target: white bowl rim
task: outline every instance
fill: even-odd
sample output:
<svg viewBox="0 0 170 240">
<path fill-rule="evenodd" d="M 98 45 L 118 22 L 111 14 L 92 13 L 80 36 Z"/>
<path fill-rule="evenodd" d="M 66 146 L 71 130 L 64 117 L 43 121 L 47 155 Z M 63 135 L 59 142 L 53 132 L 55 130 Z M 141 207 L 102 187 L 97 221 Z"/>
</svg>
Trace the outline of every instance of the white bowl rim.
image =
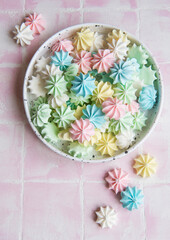
<svg viewBox="0 0 170 240">
<path fill-rule="evenodd" d="M 24 107 L 27 119 L 32 129 L 38 138 L 49 148 L 56 153 L 67 158 L 80 162 L 89 163 L 100 163 L 107 162 L 121 158 L 125 156 L 133 151 L 141 144 L 145 141 L 147 137 L 151 134 L 155 127 L 159 119 L 162 110 L 164 93 L 162 76 L 158 67 L 158 64 L 154 57 L 152 57 L 154 63 L 156 67 L 160 82 L 160 98 L 159 107 L 157 111 L 155 119 L 152 125 L 148 131 L 142 139 L 138 142 L 125 151 L 115 156 L 111 157 L 94 160 L 83 159 L 75 157 L 74 157 L 59 150 L 48 143 L 40 134 L 30 119 L 30 113 L 27 102 L 27 82 L 29 74 L 29 70 L 32 63 L 36 58 L 38 53 L 43 49 L 46 44 L 52 40 L 55 36 L 60 34 L 60 35 L 65 31 L 69 31 L 76 28 L 80 28 L 90 26 L 102 26 L 107 28 L 118 29 L 118 28 L 110 24 L 96 23 L 82 23 L 84 24 L 79 24 L 68 27 L 59 31 L 54 34 L 43 43 L 37 50 L 34 54 L 29 63 L 25 74 L 23 85 L 23 97 Z M 125 31 L 128 35 L 129 36 L 136 40 L 146 49 L 150 56 L 153 56 L 145 45 L 139 41 L 136 37 L 126 31 Z"/>
</svg>

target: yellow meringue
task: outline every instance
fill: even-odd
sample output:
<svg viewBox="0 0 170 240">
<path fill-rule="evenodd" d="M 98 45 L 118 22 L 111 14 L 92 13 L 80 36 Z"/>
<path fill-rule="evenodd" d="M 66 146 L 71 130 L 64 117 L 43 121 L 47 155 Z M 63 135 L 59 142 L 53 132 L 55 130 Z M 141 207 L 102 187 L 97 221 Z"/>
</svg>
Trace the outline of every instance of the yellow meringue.
<svg viewBox="0 0 170 240">
<path fill-rule="evenodd" d="M 93 45 L 94 39 L 94 32 L 91 31 L 90 28 L 82 28 L 81 31 L 76 33 L 74 44 L 76 48 L 78 51 L 82 50 L 86 50 L 86 51 L 90 50 L 91 46 Z"/>
<path fill-rule="evenodd" d="M 82 110 L 86 108 L 86 105 L 83 105 L 81 108 L 79 105 L 75 111 L 74 116 L 77 117 L 75 118 L 79 120 L 82 116 L 83 114 Z"/>
<path fill-rule="evenodd" d="M 118 149 L 116 143 L 116 139 L 114 135 L 111 133 L 102 133 L 101 138 L 96 144 L 97 148 L 96 146 L 96 149 L 98 152 L 99 150 L 102 155 L 107 155 L 114 156 L 116 150 L 117 151 Z"/>
<path fill-rule="evenodd" d="M 112 96 L 114 92 L 112 88 L 111 89 L 111 84 L 108 82 L 106 82 L 100 81 L 97 86 L 98 87 L 94 89 L 92 97 L 92 101 L 96 101 L 94 102 L 98 105 L 103 103 L 107 98 L 112 97 Z"/>
<path fill-rule="evenodd" d="M 110 43 L 112 43 L 112 40 L 115 39 L 117 41 L 121 38 L 123 42 L 127 42 L 127 46 L 130 42 L 127 37 L 127 33 L 124 32 L 120 30 L 114 29 L 113 28 L 112 32 L 108 33 L 108 38 L 106 40 Z"/>
<path fill-rule="evenodd" d="M 63 140 L 73 142 L 73 140 L 70 135 L 70 133 L 68 129 L 64 130 L 63 130 L 59 132 L 58 137 Z"/>
<path fill-rule="evenodd" d="M 156 172 L 157 163 L 156 162 L 154 157 L 152 157 L 148 154 L 144 155 L 143 154 L 139 155 L 135 160 L 135 164 L 133 166 L 134 170 L 135 168 L 136 170 L 137 175 L 139 175 L 143 177 L 149 177 Z"/>
<path fill-rule="evenodd" d="M 98 142 L 101 138 L 101 133 L 99 129 L 95 129 L 95 134 L 91 137 L 90 141 L 85 140 L 83 144 L 85 146 L 87 146 L 92 145 L 92 146 Z"/>
</svg>

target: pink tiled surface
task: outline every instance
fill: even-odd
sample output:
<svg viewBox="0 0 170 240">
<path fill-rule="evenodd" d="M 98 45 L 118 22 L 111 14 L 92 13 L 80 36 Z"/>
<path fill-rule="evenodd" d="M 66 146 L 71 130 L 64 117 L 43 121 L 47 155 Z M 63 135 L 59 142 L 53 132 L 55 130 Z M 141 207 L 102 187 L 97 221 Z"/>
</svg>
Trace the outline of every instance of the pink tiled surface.
<svg viewBox="0 0 170 240">
<path fill-rule="evenodd" d="M 170 52 L 169 48 L 170 36 L 170 0 L 164 0 L 56 0 L 8 0 L 10 1 L 0 0 L 0 86 L 1 90 L 0 101 L 0 210 L 0 240 L 101 240 L 105 239 L 110 240 L 114 239 L 121 240 L 169 240 L 170 230 L 169 231 L 170 214 L 169 210 L 170 192 L 170 143 L 169 138 L 170 96 L 169 92 L 170 86 Z M 53 34 L 62 28 L 84 22 L 99 22 L 111 24 L 131 33 L 141 40 L 152 52 L 159 65 L 165 87 L 164 92 L 164 103 L 161 117 L 156 127 L 145 143 L 133 152 L 121 159 L 107 163 L 99 164 L 83 164 L 66 159 L 54 153 L 43 145 L 34 134 L 28 124 L 24 113 L 22 101 L 22 88 L 24 73 L 28 63 L 34 53 L 41 44 Z M 143 189 L 145 197 L 144 205 L 139 210 L 130 212 L 122 208 L 118 197 L 105 186 L 104 179 L 107 171 L 115 167 L 120 167 L 130 173 L 131 185 L 136 185 Z M 43 14 L 47 22 L 47 28 L 40 37 L 36 38 L 30 47 L 23 50 L 15 44 L 11 38 L 11 32 L 15 24 L 20 24 L 25 15 L 33 11 L 37 11 Z M 143 152 L 154 155 L 158 163 L 158 170 L 156 175 L 149 179 L 142 179 L 135 174 L 132 168 L 134 157 Z M 118 226 L 110 230 L 101 230 L 94 221 L 94 212 L 100 206 L 110 205 L 118 212 Z"/>
</svg>

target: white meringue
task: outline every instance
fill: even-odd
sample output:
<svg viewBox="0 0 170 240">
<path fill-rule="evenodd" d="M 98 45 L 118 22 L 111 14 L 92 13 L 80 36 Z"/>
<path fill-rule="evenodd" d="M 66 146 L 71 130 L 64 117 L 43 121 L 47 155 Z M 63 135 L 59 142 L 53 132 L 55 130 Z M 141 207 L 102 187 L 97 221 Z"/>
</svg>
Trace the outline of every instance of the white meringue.
<svg viewBox="0 0 170 240">
<path fill-rule="evenodd" d="M 47 92 L 46 88 L 45 87 L 46 83 L 45 82 L 40 76 L 38 73 L 36 76 L 31 76 L 33 77 L 29 80 L 29 84 L 28 88 L 32 94 L 36 96 L 37 97 L 41 96 L 44 97 L 45 97 L 45 96 Z"/>
<path fill-rule="evenodd" d="M 15 30 L 12 32 L 16 35 L 12 38 L 15 39 L 17 44 L 19 44 L 23 47 L 27 45 L 30 45 L 32 40 L 34 39 L 33 35 L 33 31 L 29 28 L 31 27 L 25 25 L 25 23 L 22 23 L 21 26 L 17 25 L 15 26 Z"/>
<path fill-rule="evenodd" d="M 113 225 L 116 225 L 117 221 L 117 214 L 114 209 L 108 206 L 104 207 L 100 207 L 100 210 L 98 211 L 96 211 L 97 218 L 96 223 L 100 224 L 102 228 L 112 228 Z"/>
<path fill-rule="evenodd" d="M 50 58 L 48 58 L 50 57 L 46 58 L 42 56 L 43 57 L 41 57 L 37 60 L 36 61 L 35 65 L 34 65 L 36 69 L 37 72 L 43 72 L 41 71 L 45 70 L 47 64 L 48 65 L 50 62 Z"/>
<path fill-rule="evenodd" d="M 60 107 L 61 106 L 66 103 L 67 100 L 68 102 L 69 98 L 67 94 L 62 94 L 62 96 L 58 96 L 54 97 L 55 96 L 50 96 L 48 99 L 48 103 L 54 108 Z"/>
<path fill-rule="evenodd" d="M 144 84 L 144 80 L 141 80 L 138 75 L 137 75 L 133 77 L 133 86 L 136 90 L 135 94 L 136 94 L 137 97 L 139 97 L 140 92 L 144 86 L 147 86 Z"/>
<path fill-rule="evenodd" d="M 121 149 L 125 149 L 124 148 L 126 149 L 131 145 L 134 140 L 135 136 L 135 134 L 132 129 L 130 129 L 123 131 L 116 135 L 117 140 L 116 142 L 117 146 Z"/>
<path fill-rule="evenodd" d="M 59 67 L 54 65 L 55 64 L 49 65 L 48 64 L 45 66 L 45 70 L 42 71 L 43 75 L 43 79 L 44 78 L 48 80 L 51 76 L 58 75 L 62 75 L 63 71 L 60 70 Z"/>
<path fill-rule="evenodd" d="M 104 47 L 104 36 L 100 34 L 97 33 L 97 31 L 94 35 L 94 40 L 92 45 L 90 49 L 91 52 L 96 51 L 98 51 L 98 49 L 103 49 Z"/>
<path fill-rule="evenodd" d="M 112 39 L 112 43 L 108 43 L 109 49 L 111 49 L 113 52 L 116 59 L 121 59 L 122 61 L 125 57 L 126 55 L 127 57 L 128 46 L 127 48 L 128 43 L 127 41 L 123 41 L 123 39 L 121 38 L 116 41 L 115 39 Z"/>
</svg>

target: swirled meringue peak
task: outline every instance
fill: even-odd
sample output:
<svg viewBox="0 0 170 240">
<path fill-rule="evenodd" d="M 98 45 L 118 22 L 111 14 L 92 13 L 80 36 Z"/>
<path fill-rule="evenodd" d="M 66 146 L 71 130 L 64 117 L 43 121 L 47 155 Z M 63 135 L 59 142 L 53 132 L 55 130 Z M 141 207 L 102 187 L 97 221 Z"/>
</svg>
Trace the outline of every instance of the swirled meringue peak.
<svg viewBox="0 0 170 240">
<path fill-rule="evenodd" d="M 126 42 L 127 45 L 129 45 L 130 41 L 128 40 L 127 33 L 123 32 L 122 30 L 114 29 L 113 28 L 112 32 L 110 32 L 109 31 L 108 36 L 106 40 L 110 43 L 112 43 L 113 38 L 116 42 L 117 41 L 120 39 L 122 39 L 123 42 Z"/>
<path fill-rule="evenodd" d="M 124 132 L 118 132 L 120 133 L 116 135 L 116 139 L 117 139 L 116 143 L 119 148 L 122 149 L 126 149 L 130 147 L 135 138 L 135 134 L 133 130 L 130 127 L 129 129 L 122 131 Z"/>
<path fill-rule="evenodd" d="M 108 97 L 112 97 L 114 92 L 112 88 L 111 89 L 111 84 L 107 82 L 100 81 L 97 86 L 93 92 L 92 99 L 92 101 L 96 102 L 97 105 L 102 104 Z"/>
<path fill-rule="evenodd" d="M 98 108 L 95 104 L 93 105 L 88 105 L 85 107 L 87 108 L 82 111 L 83 113 L 83 114 L 82 118 L 85 119 L 89 119 L 89 121 L 96 127 L 94 128 L 99 128 L 106 122 L 104 116 L 104 114 L 100 108 Z"/>
<path fill-rule="evenodd" d="M 118 99 L 123 101 L 124 104 L 129 104 L 133 101 L 136 100 L 136 96 L 135 94 L 136 90 L 133 86 L 132 82 L 127 82 L 125 85 L 118 83 L 114 89 L 114 96 L 118 98 Z"/>
<path fill-rule="evenodd" d="M 156 96 L 157 92 L 152 85 L 148 85 L 150 86 L 143 87 L 140 93 L 138 103 L 139 101 L 140 106 L 142 109 L 143 110 L 147 110 L 152 109 L 156 101 Z"/>
<path fill-rule="evenodd" d="M 91 46 L 93 45 L 94 37 L 94 32 L 91 31 L 90 28 L 82 28 L 80 32 L 77 32 L 74 39 L 75 39 L 74 44 L 76 48 L 78 51 L 83 50 L 87 51 L 90 50 Z"/>
<path fill-rule="evenodd" d="M 121 193 L 121 198 L 120 202 L 122 203 L 123 207 L 123 208 L 127 208 L 130 212 L 131 211 L 134 209 L 138 209 L 139 207 L 143 202 L 144 195 L 143 195 L 141 190 L 140 190 L 136 187 L 130 188 L 132 187 L 127 187 L 124 192 L 123 190 Z"/>
<path fill-rule="evenodd" d="M 46 88 L 48 92 L 48 94 L 52 94 L 54 97 L 59 96 L 63 96 L 61 95 L 67 91 L 66 84 L 67 86 L 67 82 L 64 79 L 64 77 L 59 75 L 54 75 L 56 76 L 52 76 L 49 80 L 46 81 L 46 85 L 45 89 Z"/>
<path fill-rule="evenodd" d="M 125 84 L 127 81 L 132 80 L 132 77 L 134 73 L 134 69 L 135 70 L 131 60 L 127 60 L 127 61 L 120 60 L 118 64 L 116 63 L 115 63 L 113 68 L 110 69 L 111 73 L 110 78 L 113 78 L 113 82 L 114 84 L 119 83 Z"/>
<path fill-rule="evenodd" d="M 53 64 L 57 66 L 59 66 L 60 70 L 62 71 L 67 69 L 67 66 L 68 68 L 71 64 L 71 60 L 72 62 L 73 57 L 70 56 L 68 52 L 63 52 L 65 51 L 61 50 L 58 52 L 54 52 L 54 54 L 55 55 L 51 56 L 51 64 Z"/>
<path fill-rule="evenodd" d="M 71 136 L 73 140 L 77 140 L 81 143 L 83 143 L 85 140 L 90 141 L 91 136 L 95 135 L 94 125 L 91 123 L 90 123 L 89 119 L 87 119 L 83 120 L 82 117 L 80 120 L 76 120 L 75 122 L 71 124 L 71 129 L 69 129 L 69 130 L 71 134 Z"/>
<path fill-rule="evenodd" d="M 136 158 L 134 159 L 135 163 L 133 166 L 133 167 L 136 171 L 137 175 L 139 175 L 145 178 L 145 177 L 149 177 L 153 174 L 155 174 L 157 166 L 157 164 L 154 157 L 150 156 L 149 154 L 145 154 L 145 155 L 142 154 L 140 155 Z"/>
<path fill-rule="evenodd" d="M 87 96 L 92 94 L 92 93 L 95 88 L 95 79 L 91 78 L 89 74 L 83 75 L 85 74 L 80 73 L 80 75 L 75 77 L 75 78 L 72 82 L 72 86 L 71 90 L 79 96 L 87 97 Z"/>
<path fill-rule="evenodd" d="M 124 60 L 127 55 L 128 50 L 129 48 L 127 46 L 127 42 L 123 41 L 123 39 L 121 38 L 116 41 L 115 38 L 114 40 L 113 38 L 111 43 L 108 43 L 109 48 L 113 53 L 115 58 L 118 60 L 121 59 L 119 60 Z"/>
<path fill-rule="evenodd" d="M 121 154 L 126 153 L 145 136 L 150 124 L 155 117 L 158 109 L 160 95 L 158 82 L 159 74 L 152 58 L 146 49 L 136 40 L 131 37 L 126 33 L 118 29 L 112 29 L 97 25 L 91 25 L 87 27 L 77 28 L 64 31 L 57 34 L 57 38 L 52 37 L 48 45 L 45 44 L 43 50 L 34 61 L 34 63 L 28 77 L 27 84 L 28 101 L 31 119 L 39 134 L 54 148 L 73 158 L 80 158 L 84 161 L 96 160 L 100 160 L 104 158 L 115 158 Z M 34 13 L 27 18 L 26 23 L 17 27 L 15 33 L 17 42 L 23 46 L 30 44 L 34 34 L 39 34 L 43 28 L 40 15 Z M 109 188 L 114 190 L 115 193 L 122 192 L 127 185 L 126 179 L 126 175 L 122 169 L 115 169 L 109 172 L 108 178 Z M 152 170 L 149 165 L 145 172 L 143 165 L 143 160 L 140 158 L 136 166 L 137 171 L 142 174 L 150 174 Z M 108 225 L 107 221 L 102 223 L 104 226 Z M 127 208 L 133 208 L 132 204 Z M 104 220 L 99 219 L 100 223 Z"/>
<path fill-rule="evenodd" d="M 102 133 L 101 138 L 96 144 L 96 150 L 100 152 L 103 156 L 104 155 L 114 156 L 116 151 L 118 150 L 116 143 L 116 139 L 112 133 Z"/>
<path fill-rule="evenodd" d="M 109 185 L 109 189 L 113 190 L 116 194 L 123 191 L 127 187 L 128 183 L 128 173 L 124 171 L 120 168 L 116 168 L 112 170 L 111 169 L 108 173 L 108 175 L 105 179 L 106 181 Z"/>
<path fill-rule="evenodd" d="M 68 53 L 72 52 L 73 48 L 74 49 L 72 41 L 71 41 L 67 39 L 59 40 L 59 39 L 52 45 L 51 49 L 53 53 L 56 52 L 58 52 L 62 50 L 65 52 L 70 52 Z"/>
<path fill-rule="evenodd" d="M 117 214 L 114 209 L 108 206 L 104 207 L 100 207 L 100 210 L 98 211 L 96 211 L 97 218 L 96 223 L 97 223 L 103 228 L 110 228 L 110 229 L 115 225 L 117 224 Z"/>
<path fill-rule="evenodd" d="M 25 25 L 25 23 L 22 23 L 21 26 L 17 25 L 15 26 L 15 30 L 13 32 L 15 36 L 12 38 L 15 39 L 17 44 L 19 44 L 23 47 L 27 45 L 30 45 L 32 40 L 34 39 L 33 35 L 33 31 L 29 28 L 31 27 Z"/>
<path fill-rule="evenodd" d="M 93 69 L 97 69 L 98 73 L 105 72 L 109 72 L 111 67 L 115 66 L 114 65 L 115 59 L 113 55 L 113 53 L 111 53 L 109 49 L 102 50 L 100 49 L 97 54 L 93 54 L 93 59 L 92 61 L 93 65 Z"/>
<path fill-rule="evenodd" d="M 33 31 L 34 35 L 39 34 L 43 31 L 45 30 L 45 21 L 42 16 L 41 14 L 33 13 L 34 14 L 29 14 L 29 16 L 25 18 L 25 24 L 26 26 L 30 26 L 30 29 Z"/>
<path fill-rule="evenodd" d="M 76 57 L 75 57 L 74 61 L 79 67 L 79 72 L 82 72 L 86 74 L 91 70 L 92 64 L 91 60 L 93 59 L 91 53 L 92 52 L 88 52 L 83 50 L 83 51 L 76 53 Z"/>
<path fill-rule="evenodd" d="M 112 97 L 108 98 L 106 101 L 105 100 L 102 104 L 103 109 L 102 110 L 105 114 L 105 115 L 111 119 L 119 120 L 122 117 L 126 114 L 126 105 L 123 104 L 122 101 L 121 101 L 116 98 L 110 98 Z"/>
</svg>

